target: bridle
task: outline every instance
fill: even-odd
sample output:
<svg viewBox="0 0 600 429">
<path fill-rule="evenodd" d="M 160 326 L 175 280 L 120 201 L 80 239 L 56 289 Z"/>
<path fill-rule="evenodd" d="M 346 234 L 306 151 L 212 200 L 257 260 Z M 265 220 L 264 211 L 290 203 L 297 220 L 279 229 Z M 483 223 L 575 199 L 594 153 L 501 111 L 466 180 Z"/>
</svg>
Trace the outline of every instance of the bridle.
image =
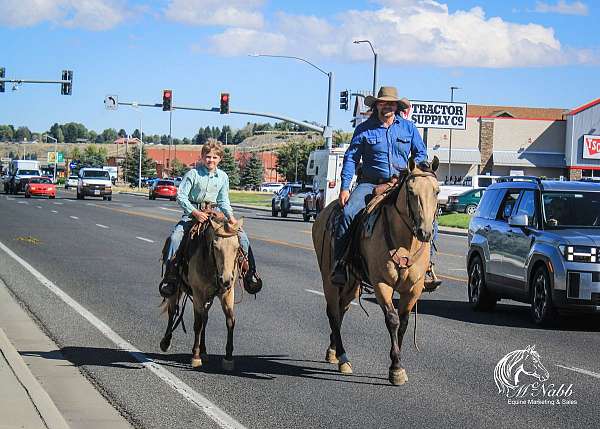
<svg viewBox="0 0 600 429">
<path fill-rule="evenodd" d="M 410 202 L 408 186 L 406 192 L 406 204 L 410 221 L 412 225 L 409 224 L 405 216 L 398 208 L 398 207 L 395 201 L 393 205 L 396 211 L 404 223 L 412 232 L 413 236 L 417 236 L 416 225 L 417 225 L 416 218 L 414 214 L 413 208 Z M 415 173 L 410 173 L 404 177 L 402 181 L 399 186 L 399 193 L 403 186 L 410 180 L 419 177 L 433 177 L 437 182 L 437 177 L 435 173 L 425 171 L 427 172 Z"/>
</svg>

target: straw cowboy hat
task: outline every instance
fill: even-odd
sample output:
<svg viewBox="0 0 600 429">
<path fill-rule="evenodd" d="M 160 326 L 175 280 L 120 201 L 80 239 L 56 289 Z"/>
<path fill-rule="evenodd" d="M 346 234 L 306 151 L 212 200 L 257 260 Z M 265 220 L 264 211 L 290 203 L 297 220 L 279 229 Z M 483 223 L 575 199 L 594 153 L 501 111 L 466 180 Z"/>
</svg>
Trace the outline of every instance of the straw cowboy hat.
<svg viewBox="0 0 600 429">
<path fill-rule="evenodd" d="M 397 102 L 400 109 L 406 109 L 411 105 L 405 102 L 409 101 L 405 98 L 400 99 L 398 96 L 397 89 L 394 87 L 390 87 L 382 86 L 379 91 L 377 97 L 369 96 L 365 97 L 364 104 L 370 107 L 374 106 L 376 102 L 381 101 L 388 101 Z"/>
</svg>

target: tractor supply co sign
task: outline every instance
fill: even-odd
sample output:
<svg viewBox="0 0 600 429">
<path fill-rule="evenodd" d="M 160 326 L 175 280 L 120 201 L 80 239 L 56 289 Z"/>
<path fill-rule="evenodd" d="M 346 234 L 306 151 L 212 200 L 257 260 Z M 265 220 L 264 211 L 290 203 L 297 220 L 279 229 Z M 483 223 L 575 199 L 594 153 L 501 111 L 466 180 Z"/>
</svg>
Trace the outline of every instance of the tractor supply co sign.
<svg viewBox="0 0 600 429">
<path fill-rule="evenodd" d="M 466 129 L 467 104 L 463 103 L 428 101 L 411 101 L 412 106 L 408 116 L 418 128 L 424 128 L 455 129 L 462 130 Z"/>
<path fill-rule="evenodd" d="M 596 135 L 583 135 L 583 158 L 590 159 L 600 159 L 600 136 Z"/>
</svg>

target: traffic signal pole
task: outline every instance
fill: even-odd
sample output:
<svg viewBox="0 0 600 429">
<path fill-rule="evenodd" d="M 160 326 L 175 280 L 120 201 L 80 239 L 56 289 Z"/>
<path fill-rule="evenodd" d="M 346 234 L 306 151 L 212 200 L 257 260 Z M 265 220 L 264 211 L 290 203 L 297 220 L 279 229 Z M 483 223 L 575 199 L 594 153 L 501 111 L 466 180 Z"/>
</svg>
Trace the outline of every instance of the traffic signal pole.
<svg viewBox="0 0 600 429">
<path fill-rule="evenodd" d="M 0 82 L 2 89 L 0 92 L 4 92 L 4 83 L 14 83 L 13 91 L 17 89 L 19 85 L 26 83 L 39 84 L 61 84 L 61 88 L 68 88 L 68 92 L 63 92 L 65 89 L 61 89 L 61 94 L 66 95 L 71 95 L 70 90 L 72 86 L 72 80 L 73 75 L 72 71 L 67 70 L 63 71 L 63 78 L 62 80 L 43 80 L 21 79 L 8 79 L 4 78 L 5 69 L 2 67 L 2 72 L 0 75 Z M 67 76 L 70 76 L 71 79 L 63 79 Z"/>
</svg>

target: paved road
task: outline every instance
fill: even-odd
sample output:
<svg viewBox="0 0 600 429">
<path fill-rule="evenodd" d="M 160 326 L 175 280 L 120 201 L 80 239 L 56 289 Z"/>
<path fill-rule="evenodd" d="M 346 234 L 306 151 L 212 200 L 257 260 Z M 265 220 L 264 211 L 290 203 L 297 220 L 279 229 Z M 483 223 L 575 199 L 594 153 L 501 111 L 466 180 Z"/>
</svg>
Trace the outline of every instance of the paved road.
<svg viewBox="0 0 600 429">
<path fill-rule="evenodd" d="M 403 361 L 410 381 L 402 387 L 391 387 L 387 381 L 389 341 L 380 310 L 370 297 L 364 302 L 369 318 L 355 305 L 344 323 L 345 342 L 356 374 L 345 378 L 322 360 L 329 339 L 315 258 L 310 243 L 310 225 L 296 217 L 272 219 L 269 213 L 244 209 L 236 210 L 245 220 L 266 286 L 256 299 L 246 295 L 236 307 L 237 319 L 235 338 L 236 371 L 228 374 L 220 369 L 226 334 L 224 318 L 217 305 L 213 307 L 207 331 L 207 346 L 211 360 L 200 371 L 192 371 L 189 364 L 192 336 L 179 330 L 169 353 L 161 354 L 158 344 L 166 323 L 158 310 L 157 284 L 160 274 L 158 259 L 163 241 L 178 218 L 176 203 L 116 194 L 112 202 L 92 200 L 77 201 L 72 193 L 60 191 L 56 200 L 32 199 L 0 195 L 0 243 L 31 266 L 37 278 L 6 252 L 0 249 L 0 277 L 35 317 L 68 358 L 88 376 L 111 402 L 138 427 L 150 428 L 227 427 L 238 423 L 246 427 L 412 427 L 529 426 L 580 427 L 597 425 L 597 397 L 600 392 L 599 319 L 570 318 L 555 329 L 538 329 L 529 322 L 528 307 L 512 302 L 501 303 L 494 314 L 473 313 L 466 302 L 464 260 L 466 241 L 462 237 L 442 236 L 439 241 L 438 267 L 446 282 L 438 292 L 423 297 L 418 308 L 418 341 L 421 351 L 417 352 L 408 338 L 403 348 Z M 509 352 L 535 344 L 550 377 L 546 383 L 572 385 L 571 405 L 513 405 L 497 391 L 493 374 L 497 362 Z M 70 307 L 48 288 L 50 282 L 76 302 Z M 192 328 L 190 311 L 185 324 Z M 103 333 L 93 324 L 101 321 Z M 72 306 L 87 314 L 86 320 Z M 408 328 L 412 334 L 413 317 Z"/>
</svg>

